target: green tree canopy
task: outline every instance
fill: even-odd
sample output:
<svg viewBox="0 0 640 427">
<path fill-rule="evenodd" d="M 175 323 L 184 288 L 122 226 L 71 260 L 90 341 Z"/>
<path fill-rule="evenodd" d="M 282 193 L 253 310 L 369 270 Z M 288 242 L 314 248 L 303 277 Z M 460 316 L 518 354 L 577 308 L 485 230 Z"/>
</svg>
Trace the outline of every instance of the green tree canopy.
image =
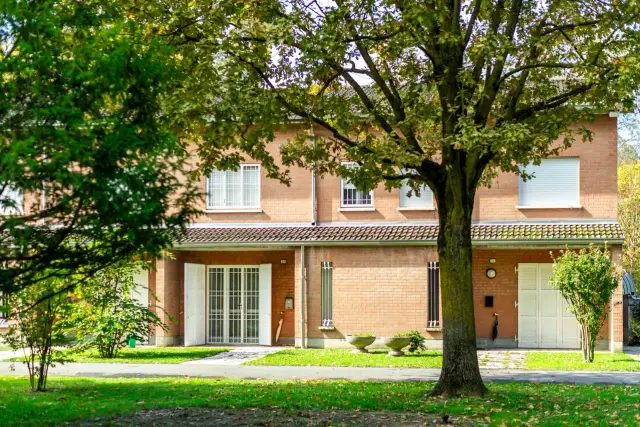
<svg viewBox="0 0 640 427">
<path fill-rule="evenodd" d="M 194 192 L 177 192 L 190 184 L 179 181 L 178 175 L 186 154 L 182 143 L 170 130 L 170 121 L 160 108 L 164 95 L 179 77 L 167 46 L 148 38 L 143 40 L 136 24 L 128 19 L 118 2 L 92 1 L 30 1 L 6 0 L 0 11 L 0 211 L 0 292 L 12 292 L 49 277 L 81 272 L 89 274 L 138 252 L 156 254 L 171 242 L 171 233 L 189 219 Z"/>
<path fill-rule="evenodd" d="M 539 161 L 572 144 L 575 139 L 591 139 L 589 126 L 577 125 L 599 113 L 633 107 L 632 92 L 639 80 L 637 24 L 640 8 L 635 0 L 608 1 L 436 0 L 421 2 L 386 0 L 350 0 L 170 1 L 158 0 L 136 7 L 137 20 L 178 48 L 181 63 L 188 77 L 175 99 L 174 110 L 184 118 L 183 124 L 199 141 L 204 170 L 235 167 L 246 154 L 261 161 L 270 176 L 288 182 L 288 166 L 297 165 L 348 177 L 359 189 L 368 190 L 380 183 L 397 188 L 406 180 L 414 190 L 425 183 L 432 189 L 437 201 L 440 227 L 438 240 L 443 306 L 444 363 L 434 394 L 485 394 L 476 358 L 471 265 L 471 219 L 476 188 L 500 170 L 526 175 L 518 166 Z M 284 125 L 299 124 L 297 136 L 280 148 L 285 168 L 281 168 L 265 148 Z M 357 161 L 359 168 L 343 167 L 342 160 Z"/>
</svg>

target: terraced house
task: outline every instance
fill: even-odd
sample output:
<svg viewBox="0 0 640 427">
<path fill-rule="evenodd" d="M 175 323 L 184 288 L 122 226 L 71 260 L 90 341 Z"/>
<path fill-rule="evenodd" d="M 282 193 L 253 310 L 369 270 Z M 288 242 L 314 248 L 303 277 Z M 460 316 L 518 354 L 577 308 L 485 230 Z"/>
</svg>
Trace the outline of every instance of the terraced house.
<svg viewBox="0 0 640 427">
<path fill-rule="evenodd" d="M 258 163 L 247 161 L 236 171 L 215 171 L 199 184 L 206 195 L 201 214 L 170 251 L 174 255 L 158 261 L 155 269 L 137 279 L 156 293 L 167 313 L 179 321 L 166 331 L 156 330 L 155 340 L 158 345 L 247 344 L 322 347 L 345 347 L 344 335 L 371 332 L 379 337 L 410 330 L 420 330 L 433 348 L 441 345 L 442 334 L 436 242 L 438 209 L 428 187 L 419 196 L 407 197 L 408 188 L 389 192 L 380 187 L 369 193 L 360 191 L 348 181 L 333 176 L 316 177 L 311 171 L 293 168 L 291 187 L 268 179 Z M 623 237 L 616 215 L 617 122 L 614 115 L 600 115 L 590 126 L 595 133 L 593 143 L 577 143 L 558 157 L 545 159 L 539 166 L 522 165 L 536 177 L 525 182 L 512 174 L 503 174 L 494 179 L 490 187 L 479 189 L 475 202 L 473 237 L 475 248 L 473 263 L 477 341 L 481 347 L 578 348 L 580 339 L 578 326 L 558 292 L 549 286 L 553 254 L 566 247 L 582 247 L 589 244 L 607 245 L 615 258 L 620 256 Z M 601 333 L 601 345 L 619 351 L 622 347 L 622 289 L 612 298 L 610 315 Z M 281 133 L 269 148 L 277 159 L 279 145 L 294 134 Z M 497 337 L 491 338 L 495 318 L 499 320 Z"/>
</svg>

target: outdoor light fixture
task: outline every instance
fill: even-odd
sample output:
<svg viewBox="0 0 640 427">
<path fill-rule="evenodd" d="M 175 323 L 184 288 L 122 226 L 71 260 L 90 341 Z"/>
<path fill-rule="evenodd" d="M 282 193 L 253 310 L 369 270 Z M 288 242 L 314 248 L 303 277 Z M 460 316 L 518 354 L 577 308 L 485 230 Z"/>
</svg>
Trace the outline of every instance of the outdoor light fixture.
<svg viewBox="0 0 640 427">
<path fill-rule="evenodd" d="M 496 274 L 496 270 L 492 268 L 490 268 L 486 270 L 486 276 L 491 279 L 495 278 L 497 273 Z"/>
</svg>

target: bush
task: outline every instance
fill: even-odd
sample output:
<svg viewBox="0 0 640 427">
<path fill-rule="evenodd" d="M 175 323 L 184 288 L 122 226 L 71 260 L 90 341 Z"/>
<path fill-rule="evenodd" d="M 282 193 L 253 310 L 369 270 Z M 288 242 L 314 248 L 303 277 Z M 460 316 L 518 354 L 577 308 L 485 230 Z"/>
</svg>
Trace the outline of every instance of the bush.
<svg viewBox="0 0 640 427">
<path fill-rule="evenodd" d="M 579 251 L 565 250 L 558 258 L 554 259 L 552 284 L 554 288 L 558 289 L 569 305 L 568 310 L 573 314 L 580 325 L 582 353 L 585 362 L 593 362 L 597 336 L 602 327 L 607 315 L 606 308 L 614 291 L 618 287 L 621 274 L 612 261 L 610 251 L 592 246 Z"/>
<path fill-rule="evenodd" d="M 167 326 L 153 310 L 136 302 L 132 294 L 136 287 L 133 276 L 145 267 L 143 262 L 126 261 L 117 264 L 102 271 L 91 280 L 85 282 L 78 289 L 79 300 L 75 307 L 74 314 L 70 320 L 71 325 L 77 329 L 79 339 L 82 348 L 96 348 L 102 358 L 112 358 L 117 357 L 119 351 L 126 346 L 130 337 L 140 341 L 146 340 L 153 327 L 160 327 L 166 330 Z"/>
<path fill-rule="evenodd" d="M 394 339 L 396 337 L 410 338 L 410 342 L 409 346 L 408 351 L 412 353 L 421 350 L 426 350 L 426 346 L 425 343 L 426 339 L 422 336 L 420 332 L 413 330 L 415 331 L 410 331 L 393 335 Z"/>
<path fill-rule="evenodd" d="M 36 391 L 47 391 L 48 368 L 64 361 L 64 357 L 60 347 L 66 347 L 70 345 L 70 340 L 66 332 L 63 320 L 68 317 L 72 306 L 72 299 L 67 282 L 57 278 L 49 278 L 38 282 L 27 288 L 7 296 L 7 306 L 11 307 L 10 318 L 10 329 L 4 340 L 14 350 L 24 349 L 24 362 L 28 368 L 31 390 Z"/>
</svg>

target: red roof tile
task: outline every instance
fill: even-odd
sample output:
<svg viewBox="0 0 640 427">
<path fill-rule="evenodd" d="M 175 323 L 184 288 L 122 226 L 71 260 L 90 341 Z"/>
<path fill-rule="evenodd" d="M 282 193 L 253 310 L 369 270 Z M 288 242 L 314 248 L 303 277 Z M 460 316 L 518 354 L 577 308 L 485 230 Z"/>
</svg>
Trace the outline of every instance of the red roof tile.
<svg viewBox="0 0 640 427">
<path fill-rule="evenodd" d="M 438 233 L 438 225 L 350 225 L 340 226 L 333 225 L 329 226 L 271 226 L 249 227 L 191 227 L 178 240 L 182 243 L 307 243 L 338 242 L 416 242 L 435 241 Z M 621 228 L 618 223 L 567 223 L 529 224 L 515 223 L 511 224 L 476 224 L 472 226 L 472 240 L 477 241 L 502 241 L 507 242 L 559 240 L 599 241 L 612 240 L 620 241 L 624 238 Z"/>
</svg>

